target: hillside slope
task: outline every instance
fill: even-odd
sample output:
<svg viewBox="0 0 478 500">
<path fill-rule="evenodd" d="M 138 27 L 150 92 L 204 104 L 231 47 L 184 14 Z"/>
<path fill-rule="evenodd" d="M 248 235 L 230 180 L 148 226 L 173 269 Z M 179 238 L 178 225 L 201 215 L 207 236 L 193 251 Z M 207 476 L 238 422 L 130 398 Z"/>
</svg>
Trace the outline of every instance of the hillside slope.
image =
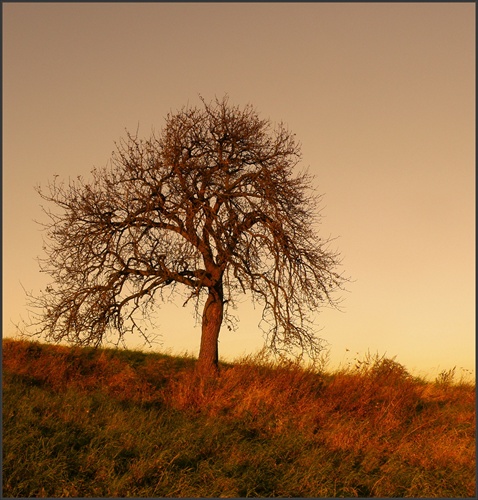
<svg viewBox="0 0 478 500">
<path fill-rule="evenodd" d="M 280 365 L 252 358 L 221 367 L 221 376 L 206 383 L 194 376 L 194 359 L 109 349 L 71 348 L 4 339 L 3 346 L 3 497 L 122 497 L 352 497 L 475 497 L 475 386 L 444 379 L 431 384 L 411 377 L 403 366 L 389 359 L 368 359 L 357 368 L 329 373 L 315 373 L 292 364 Z"/>
</svg>

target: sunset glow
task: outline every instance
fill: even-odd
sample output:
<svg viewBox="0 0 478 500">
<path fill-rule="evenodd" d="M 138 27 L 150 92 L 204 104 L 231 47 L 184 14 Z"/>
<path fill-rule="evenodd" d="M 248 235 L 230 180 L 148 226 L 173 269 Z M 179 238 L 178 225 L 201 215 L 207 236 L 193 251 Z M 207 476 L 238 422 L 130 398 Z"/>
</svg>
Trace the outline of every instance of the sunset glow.
<svg viewBox="0 0 478 500">
<path fill-rule="evenodd" d="M 144 138 L 163 127 L 165 114 L 187 105 L 228 95 L 234 105 L 252 104 L 264 118 L 286 123 L 302 144 L 303 164 L 315 177 L 317 192 L 323 194 L 321 232 L 342 255 L 343 273 L 352 279 L 342 296 L 341 311 L 326 308 L 317 318 L 318 334 L 330 344 L 330 365 L 348 364 L 368 351 L 394 357 L 413 373 L 434 377 L 442 370 L 457 367 L 457 374 L 475 370 L 475 7 L 474 3 L 300 3 L 138 3 L 5 3 L 3 11 L 3 335 L 15 336 L 15 324 L 27 317 L 25 290 L 36 292 L 45 287 L 49 278 L 40 272 L 35 258 L 42 255 L 42 232 L 34 220 L 42 221 L 41 200 L 33 188 L 57 176 L 64 179 L 88 176 L 94 166 L 105 166 L 126 128 Z M 195 324 L 192 307 L 183 309 L 181 299 L 157 309 L 157 350 L 198 354 L 201 328 Z M 233 359 L 262 348 L 261 310 L 244 297 L 236 313 L 240 321 L 235 332 L 223 326 L 218 349 L 221 359 Z M 128 347 L 141 347 L 139 339 L 131 338 Z"/>
</svg>

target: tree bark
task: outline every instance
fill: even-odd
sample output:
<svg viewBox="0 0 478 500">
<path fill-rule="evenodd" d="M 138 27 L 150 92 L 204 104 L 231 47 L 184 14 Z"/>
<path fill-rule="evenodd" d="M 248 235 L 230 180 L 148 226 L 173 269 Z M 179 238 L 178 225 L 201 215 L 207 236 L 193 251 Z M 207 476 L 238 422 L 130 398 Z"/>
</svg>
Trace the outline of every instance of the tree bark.
<svg viewBox="0 0 478 500">
<path fill-rule="evenodd" d="M 209 288 L 209 294 L 204 309 L 202 320 L 202 330 L 201 343 L 197 367 L 199 373 L 203 376 L 212 376 L 218 373 L 218 339 L 223 317 L 224 304 L 223 299 L 223 289 L 222 278 L 214 287 Z"/>
</svg>

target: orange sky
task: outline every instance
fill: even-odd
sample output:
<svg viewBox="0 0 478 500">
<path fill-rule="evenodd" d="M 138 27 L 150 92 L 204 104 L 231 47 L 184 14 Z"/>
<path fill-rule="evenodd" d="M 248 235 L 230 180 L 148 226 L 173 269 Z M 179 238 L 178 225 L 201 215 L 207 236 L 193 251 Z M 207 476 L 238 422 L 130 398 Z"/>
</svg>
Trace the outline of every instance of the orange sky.
<svg viewBox="0 0 478 500">
<path fill-rule="evenodd" d="M 118 139 L 129 129 L 146 136 L 162 127 L 165 114 L 188 104 L 199 104 L 199 93 L 209 100 L 228 93 L 233 104 L 252 103 L 263 117 L 286 122 L 302 143 L 303 162 L 316 176 L 319 192 L 324 193 L 322 233 L 338 237 L 334 245 L 343 255 L 343 270 L 354 279 L 343 296 L 343 312 L 326 310 L 317 318 L 321 336 L 331 344 L 331 365 L 345 364 L 368 350 L 392 356 L 418 374 L 435 374 L 454 366 L 475 371 L 475 7 L 474 3 L 329 3 L 141 4 L 127 3 L 3 3 L 3 334 L 14 334 L 14 324 L 25 312 L 25 298 L 21 285 L 36 292 L 49 280 L 39 272 L 35 259 L 42 251 L 42 235 L 32 219 L 42 219 L 39 197 L 32 188 L 58 174 L 64 178 L 88 175 L 93 166 L 105 166 Z M 190 311 L 183 311 L 180 301 L 157 311 L 164 350 L 198 353 L 200 332 Z M 220 356 L 230 359 L 261 348 L 260 313 L 245 302 L 237 312 L 241 320 L 237 332 L 221 331 Z"/>
</svg>

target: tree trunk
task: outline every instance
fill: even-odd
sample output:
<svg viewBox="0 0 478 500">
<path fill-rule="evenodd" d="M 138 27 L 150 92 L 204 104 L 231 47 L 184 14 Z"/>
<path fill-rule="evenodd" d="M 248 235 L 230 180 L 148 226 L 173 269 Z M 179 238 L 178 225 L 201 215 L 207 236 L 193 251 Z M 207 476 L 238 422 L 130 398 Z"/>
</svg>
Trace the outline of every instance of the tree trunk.
<svg viewBox="0 0 478 500">
<path fill-rule="evenodd" d="M 202 330 L 201 343 L 197 367 L 199 373 L 203 376 L 210 376 L 216 374 L 218 370 L 218 339 L 223 317 L 223 311 L 224 307 L 223 298 L 223 288 L 222 279 L 213 287 L 209 288 L 209 295 L 206 302 L 202 318 Z"/>
</svg>

